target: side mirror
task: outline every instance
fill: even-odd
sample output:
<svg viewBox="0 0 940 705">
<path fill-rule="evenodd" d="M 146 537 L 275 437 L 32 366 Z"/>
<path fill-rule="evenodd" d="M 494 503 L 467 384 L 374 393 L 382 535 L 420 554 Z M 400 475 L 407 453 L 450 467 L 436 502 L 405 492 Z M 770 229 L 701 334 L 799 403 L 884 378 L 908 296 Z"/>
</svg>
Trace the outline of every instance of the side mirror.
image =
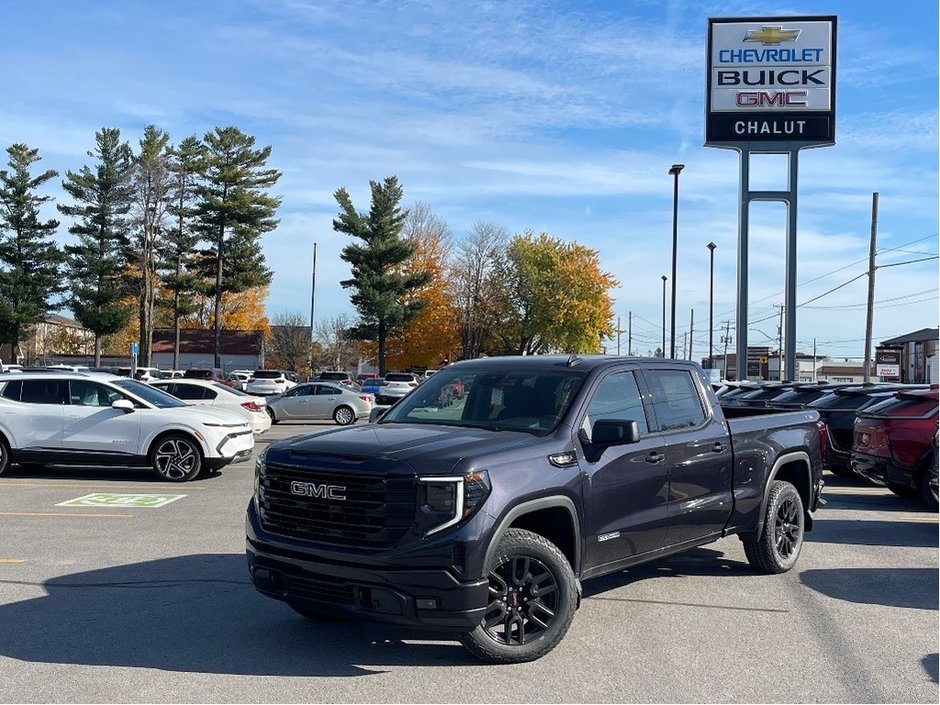
<svg viewBox="0 0 940 705">
<path fill-rule="evenodd" d="M 381 419 L 384 415 L 388 408 L 382 407 L 375 407 L 371 410 L 369 418 L 368 423 L 374 423 Z"/>
<path fill-rule="evenodd" d="M 633 420 L 602 419 L 593 423 L 591 443 L 595 446 L 611 446 L 631 444 L 639 441 L 640 436 L 637 422 Z"/>
<path fill-rule="evenodd" d="M 134 407 L 133 403 L 129 400 L 125 399 L 118 399 L 113 402 L 111 406 L 113 409 L 117 409 L 122 411 L 125 413 L 131 413 L 134 411 Z"/>
</svg>

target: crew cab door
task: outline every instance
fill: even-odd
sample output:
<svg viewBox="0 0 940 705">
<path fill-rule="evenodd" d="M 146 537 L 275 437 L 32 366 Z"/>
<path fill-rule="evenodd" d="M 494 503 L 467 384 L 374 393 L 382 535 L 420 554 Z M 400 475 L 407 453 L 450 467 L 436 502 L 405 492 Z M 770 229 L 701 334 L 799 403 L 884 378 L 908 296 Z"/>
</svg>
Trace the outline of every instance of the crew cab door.
<svg viewBox="0 0 940 705">
<path fill-rule="evenodd" d="M 669 526 L 664 545 L 672 545 L 703 538 L 719 533 L 724 528 L 732 510 L 732 455 L 729 432 L 725 421 L 713 416 L 699 377 L 690 368 L 645 368 L 642 373 L 650 394 L 654 428 L 661 433 L 666 446 L 667 465 L 669 469 Z"/>
<path fill-rule="evenodd" d="M 665 538 L 668 500 L 668 470 L 664 443 L 661 434 L 650 428 L 634 372 L 630 370 L 614 370 L 599 380 L 585 411 L 578 434 L 584 457 L 582 464 L 585 476 L 583 488 L 586 532 L 585 567 L 588 571 L 603 572 L 602 566 L 662 547 Z M 637 442 L 597 449 L 591 444 L 593 427 L 600 419 L 636 421 L 640 435 Z"/>
</svg>

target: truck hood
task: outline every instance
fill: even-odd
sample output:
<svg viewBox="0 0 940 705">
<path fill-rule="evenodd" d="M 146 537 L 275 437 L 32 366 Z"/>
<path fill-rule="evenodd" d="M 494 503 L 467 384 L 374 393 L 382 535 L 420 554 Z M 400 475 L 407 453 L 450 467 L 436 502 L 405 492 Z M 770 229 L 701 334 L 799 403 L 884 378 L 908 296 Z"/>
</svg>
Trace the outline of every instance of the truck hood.
<svg viewBox="0 0 940 705">
<path fill-rule="evenodd" d="M 448 474 L 460 460 L 467 457 L 479 458 L 545 442 L 546 438 L 540 438 L 524 432 L 504 431 L 495 432 L 490 430 L 419 424 L 371 424 L 362 426 L 334 430 L 312 435 L 302 436 L 271 444 L 268 458 L 297 463 L 305 456 L 325 456 L 370 459 L 392 462 L 406 462 L 420 474 Z"/>
</svg>

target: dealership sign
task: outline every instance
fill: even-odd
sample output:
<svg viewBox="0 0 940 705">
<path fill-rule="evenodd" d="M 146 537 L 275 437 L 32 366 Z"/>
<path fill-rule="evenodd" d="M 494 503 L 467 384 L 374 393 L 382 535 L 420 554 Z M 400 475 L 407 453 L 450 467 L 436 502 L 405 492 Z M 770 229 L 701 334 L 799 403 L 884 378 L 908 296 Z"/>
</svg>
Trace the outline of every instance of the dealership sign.
<svg viewBox="0 0 940 705">
<path fill-rule="evenodd" d="M 876 375 L 881 378 L 900 379 L 900 374 L 901 353 L 900 349 L 894 348 L 877 347 L 875 356 L 876 368 Z"/>
<path fill-rule="evenodd" d="M 722 146 L 754 141 L 767 143 L 784 141 L 809 143 L 813 146 L 834 145 L 835 130 L 836 16 L 821 17 L 709 18 L 706 124 L 706 146 Z"/>
</svg>

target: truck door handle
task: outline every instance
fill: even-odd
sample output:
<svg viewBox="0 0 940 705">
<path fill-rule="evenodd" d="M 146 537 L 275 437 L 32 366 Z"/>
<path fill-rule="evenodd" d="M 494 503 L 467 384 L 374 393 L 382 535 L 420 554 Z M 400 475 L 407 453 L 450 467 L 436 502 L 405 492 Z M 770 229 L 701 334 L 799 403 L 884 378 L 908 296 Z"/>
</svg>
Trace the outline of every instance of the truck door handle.
<svg viewBox="0 0 940 705">
<path fill-rule="evenodd" d="M 713 452 L 720 453 L 726 450 L 727 446 L 723 443 L 719 442 L 715 442 L 712 448 Z"/>
<path fill-rule="evenodd" d="M 661 462 L 665 460 L 665 454 L 658 452 L 654 451 L 649 453 L 646 457 L 646 462 L 655 464 Z"/>
</svg>

